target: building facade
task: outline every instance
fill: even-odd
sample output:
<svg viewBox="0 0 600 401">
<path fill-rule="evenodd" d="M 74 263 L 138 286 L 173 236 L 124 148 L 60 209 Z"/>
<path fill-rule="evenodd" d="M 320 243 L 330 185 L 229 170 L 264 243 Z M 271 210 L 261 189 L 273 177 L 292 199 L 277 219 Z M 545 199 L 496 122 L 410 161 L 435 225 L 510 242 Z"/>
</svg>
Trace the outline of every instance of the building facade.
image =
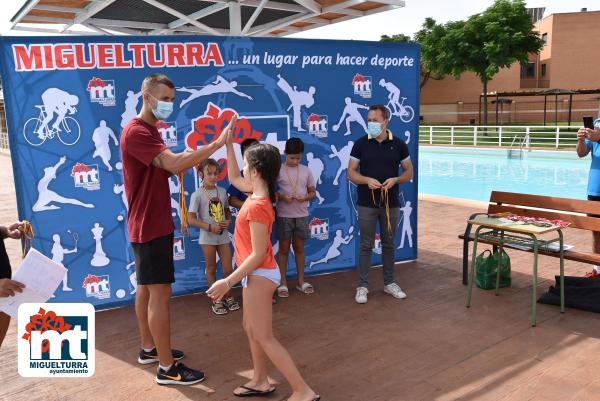
<svg viewBox="0 0 600 401">
<path fill-rule="evenodd" d="M 528 64 L 515 63 L 509 68 L 502 69 L 488 84 L 488 93 L 503 92 L 527 92 L 560 89 L 574 91 L 600 89 L 600 11 L 582 12 L 554 14 L 535 22 L 535 30 L 539 32 L 545 44 L 539 55 L 531 55 Z M 438 123 L 453 124 L 474 124 L 479 122 L 479 98 L 482 93 L 483 87 L 476 74 L 465 73 L 457 80 L 450 76 L 440 80 L 429 80 L 423 88 L 421 94 L 421 108 L 422 124 L 434 124 Z M 497 106 L 495 96 L 490 96 L 488 100 L 489 124 L 523 123 L 542 122 L 544 111 L 544 96 L 504 96 Z M 575 94 L 572 98 L 572 121 L 580 121 L 583 115 L 597 116 L 599 110 L 600 94 Z M 550 125 L 556 121 L 566 121 L 568 117 L 569 103 L 569 95 L 547 96 L 547 120 Z"/>
</svg>

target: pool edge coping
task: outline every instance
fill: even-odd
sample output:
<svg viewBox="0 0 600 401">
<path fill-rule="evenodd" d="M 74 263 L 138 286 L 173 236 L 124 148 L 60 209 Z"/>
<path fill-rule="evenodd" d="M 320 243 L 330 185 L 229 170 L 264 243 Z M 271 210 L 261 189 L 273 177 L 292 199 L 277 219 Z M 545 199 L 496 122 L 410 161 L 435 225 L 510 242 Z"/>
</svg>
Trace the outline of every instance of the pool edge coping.
<svg viewBox="0 0 600 401">
<path fill-rule="evenodd" d="M 475 208 L 479 208 L 487 210 L 489 202 L 450 197 L 441 195 L 436 195 L 430 194 L 418 193 L 418 201 L 425 201 L 444 204 L 448 204 Z"/>
</svg>

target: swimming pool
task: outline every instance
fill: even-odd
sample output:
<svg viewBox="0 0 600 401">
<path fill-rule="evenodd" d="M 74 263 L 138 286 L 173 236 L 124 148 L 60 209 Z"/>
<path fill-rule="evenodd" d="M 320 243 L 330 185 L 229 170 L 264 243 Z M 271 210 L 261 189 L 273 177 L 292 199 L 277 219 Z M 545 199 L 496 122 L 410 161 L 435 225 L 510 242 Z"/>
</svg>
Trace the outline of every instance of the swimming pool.
<svg viewBox="0 0 600 401">
<path fill-rule="evenodd" d="M 488 201 L 492 190 L 581 199 L 587 199 L 587 178 L 591 161 L 590 156 L 580 160 L 574 151 L 524 151 L 522 159 L 508 158 L 506 149 L 461 148 L 419 146 L 419 193 L 483 201 Z"/>
</svg>

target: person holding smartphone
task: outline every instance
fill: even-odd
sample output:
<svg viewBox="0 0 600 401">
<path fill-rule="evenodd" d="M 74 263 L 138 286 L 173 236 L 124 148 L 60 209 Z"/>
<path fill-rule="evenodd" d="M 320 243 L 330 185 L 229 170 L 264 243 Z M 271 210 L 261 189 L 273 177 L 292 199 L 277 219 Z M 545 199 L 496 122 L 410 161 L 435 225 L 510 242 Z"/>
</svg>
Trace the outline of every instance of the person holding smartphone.
<svg viewBox="0 0 600 401">
<path fill-rule="evenodd" d="M 588 186 L 587 190 L 588 196 L 588 200 L 596 202 L 600 202 L 600 122 L 600 118 L 593 121 L 591 117 L 584 117 L 584 127 L 580 128 L 577 133 L 578 142 L 576 148 L 577 153 L 580 158 L 586 157 L 590 152 L 592 159 L 588 179 Z M 595 253 L 600 253 L 600 232 L 593 232 L 593 249 Z M 596 265 L 591 272 L 587 273 L 584 277 L 595 278 L 600 278 L 600 266 Z M 600 214 L 600 203 L 598 203 L 598 212 L 596 216 Z"/>
</svg>

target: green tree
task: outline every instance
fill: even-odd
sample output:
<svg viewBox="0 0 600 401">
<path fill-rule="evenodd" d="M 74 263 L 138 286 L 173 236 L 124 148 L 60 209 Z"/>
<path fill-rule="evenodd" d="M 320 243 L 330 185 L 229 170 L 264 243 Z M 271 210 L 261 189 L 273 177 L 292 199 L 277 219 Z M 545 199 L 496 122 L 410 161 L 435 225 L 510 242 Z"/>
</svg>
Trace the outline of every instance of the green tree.
<svg viewBox="0 0 600 401">
<path fill-rule="evenodd" d="M 530 53 L 538 53 L 543 46 L 543 42 L 538 33 L 533 30 L 533 23 L 523 0 L 496 0 L 494 4 L 480 14 L 473 15 L 461 26 L 457 26 L 449 31 L 445 39 L 450 52 L 456 61 L 451 74 L 458 78 L 463 71 L 470 71 L 475 73 L 483 84 L 484 102 L 484 125 L 488 124 L 487 97 L 487 89 L 489 81 L 498 73 L 501 68 L 506 68 L 516 62 L 526 63 Z"/>
<path fill-rule="evenodd" d="M 422 29 L 415 33 L 414 40 L 421 45 L 421 88 L 426 84 L 429 79 L 441 80 L 446 75 L 458 73 L 459 74 L 464 71 L 464 67 L 460 60 L 455 57 L 453 49 L 457 43 L 453 38 L 453 34 L 462 27 L 463 23 L 462 21 L 439 24 L 432 18 L 427 18 L 423 24 Z"/>
<path fill-rule="evenodd" d="M 487 99 L 488 83 L 502 68 L 506 68 L 516 62 L 526 63 L 530 54 L 539 52 L 543 45 L 541 37 L 533 29 L 533 23 L 523 0 L 496 0 L 494 4 L 482 13 L 473 15 L 466 21 L 455 21 L 444 24 L 439 24 L 431 18 L 426 19 L 421 29 L 411 38 L 405 35 L 382 36 L 381 41 L 408 42 L 420 43 L 421 49 L 421 89 L 429 79 L 440 79 L 447 75 L 452 75 L 457 79 L 466 71 L 474 72 L 479 78 L 483 86 L 484 100 L 484 126 L 488 123 Z"/>
<path fill-rule="evenodd" d="M 412 43 L 418 43 L 418 41 L 405 34 L 396 34 L 391 36 L 386 35 L 382 35 L 380 41 L 383 42 Z M 423 57 L 421 54 L 420 82 L 420 89 L 422 89 L 425 84 L 430 77 L 431 73 L 426 67 L 423 62 Z"/>
<path fill-rule="evenodd" d="M 391 42 L 408 43 L 412 43 L 413 41 L 411 37 L 407 35 L 403 34 L 398 34 L 391 36 L 391 37 L 387 35 L 382 35 L 380 41 L 383 42 Z"/>
<path fill-rule="evenodd" d="M 445 39 L 449 28 L 453 27 L 456 23 L 452 22 L 444 25 L 437 24 L 435 20 L 431 18 L 427 18 L 423 24 L 422 29 L 415 33 L 413 38 L 407 35 L 401 34 L 397 34 L 392 36 L 384 35 L 380 38 L 382 42 L 417 43 L 421 46 L 420 89 L 422 89 L 428 81 L 430 79 L 440 80 L 446 75 L 450 74 L 454 71 L 455 61 L 451 54 L 447 51 Z M 463 68 L 460 72 L 464 71 Z"/>
</svg>

